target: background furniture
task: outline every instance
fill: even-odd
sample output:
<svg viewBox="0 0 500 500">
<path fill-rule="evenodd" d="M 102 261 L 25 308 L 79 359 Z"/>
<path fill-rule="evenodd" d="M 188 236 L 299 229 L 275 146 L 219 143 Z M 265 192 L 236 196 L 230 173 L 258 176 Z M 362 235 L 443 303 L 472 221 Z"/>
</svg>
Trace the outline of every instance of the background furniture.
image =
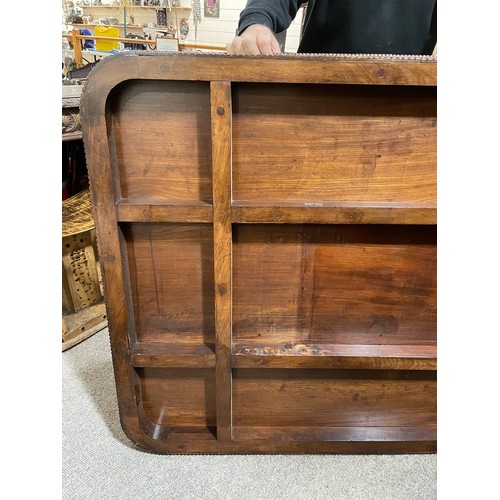
<svg viewBox="0 0 500 500">
<path fill-rule="evenodd" d="M 120 2 L 125 5 L 125 12 L 124 12 L 124 5 L 82 5 L 77 6 L 82 10 L 85 21 L 89 18 L 92 22 L 72 25 L 76 28 L 84 28 L 95 29 L 99 24 L 99 19 L 107 19 L 111 18 L 114 26 L 120 30 L 120 36 L 124 37 L 129 33 L 142 34 L 142 28 L 150 24 L 160 27 L 164 26 L 167 27 L 176 35 L 179 30 L 181 19 L 188 18 L 192 10 L 190 6 L 174 6 L 170 1 L 168 7 L 160 5 L 143 5 L 150 2 L 141 2 L 142 5 L 131 5 L 137 2 Z M 165 20 L 163 24 L 158 23 L 159 18 Z M 158 12 L 161 13 L 159 17 Z"/>
<path fill-rule="evenodd" d="M 106 37 L 100 37 L 93 35 L 81 35 L 79 29 L 73 29 L 71 34 L 63 34 L 62 37 L 71 41 L 74 48 L 73 51 L 75 61 L 77 67 L 82 67 L 84 64 L 84 57 L 93 57 L 95 62 L 97 57 L 101 58 L 101 57 L 115 54 L 112 52 L 107 52 L 92 50 L 83 50 L 82 46 L 84 40 L 95 40 L 104 39 L 107 41 L 112 41 L 126 43 L 132 43 L 141 44 L 153 47 L 156 51 L 157 38 L 144 40 L 134 39 Z M 179 50 L 182 51 L 184 50 L 189 51 L 193 49 L 214 51 L 212 50 L 225 51 L 225 47 L 197 44 L 193 45 L 184 43 L 179 45 Z"/>
</svg>

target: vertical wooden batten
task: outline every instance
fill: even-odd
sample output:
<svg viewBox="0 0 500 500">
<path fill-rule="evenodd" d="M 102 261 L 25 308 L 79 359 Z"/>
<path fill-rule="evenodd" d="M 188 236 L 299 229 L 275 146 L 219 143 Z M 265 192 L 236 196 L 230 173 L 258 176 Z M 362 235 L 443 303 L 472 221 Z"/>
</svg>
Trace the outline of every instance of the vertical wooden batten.
<svg viewBox="0 0 500 500">
<path fill-rule="evenodd" d="M 232 390 L 231 359 L 232 299 L 232 278 L 231 191 L 231 86 L 229 81 L 212 81 L 210 85 L 211 97 L 212 157 L 214 250 L 215 312 L 216 352 L 216 395 L 217 439 L 221 441 L 230 441 L 232 432 L 231 415 L 231 394 Z"/>
<path fill-rule="evenodd" d="M 120 232 L 116 219 L 114 179 L 107 137 L 106 115 L 97 113 L 95 108 L 90 107 L 82 109 L 82 114 L 85 118 L 83 124 L 83 131 L 85 139 L 87 160 L 93 198 L 93 209 L 97 235 L 99 246 L 99 254 L 102 264 L 102 273 L 108 317 L 108 321 L 117 393 L 121 403 L 119 407 L 122 425 L 129 438 L 136 443 L 142 433 L 138 418 L 135 386 L 136 382 L 133 370 L 128 361 L 130 355 L 129 320 L 127 297 L 123 269 L 122 246 L 120 240 Z M 127 381 L 123 385 L 120 381 Z"/>
</svg>

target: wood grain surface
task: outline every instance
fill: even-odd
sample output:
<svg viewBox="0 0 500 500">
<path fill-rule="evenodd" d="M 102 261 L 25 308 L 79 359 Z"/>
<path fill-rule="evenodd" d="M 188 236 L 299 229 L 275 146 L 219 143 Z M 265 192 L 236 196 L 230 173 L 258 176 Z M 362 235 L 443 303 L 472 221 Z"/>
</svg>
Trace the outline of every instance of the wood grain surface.
<svg viewBox="0 0 500 500">
<path fill-rule="evenodd" d="M 280 85 L 266 84 L 235 84 L 233 90 L 234 109 L 233 128 L 233 196 L 236 201 L 307 202 L 400 202 L 427 203 L 436 201 L 436 92 L 434 88 L 422 87 L 396 87 L 336 86 L 334 90 L 329 86 Z"/>
<path fill-rule="evenodd" d="M 91 72 L 81 98 L 81 116 L 103 280 L 120 419 L 124 432 L 135 445 L 154 453 L 425 453 L 436 451 L 437 296 L 436 99 L 436 59 L 432 57 L 360 55 L 247 57 L 207 54 L 130 54 L 108 57 Z"/>
<path fill-rule="evenodd" d="M 144 82 L 125 83 L 114 91 L 110 99 L 110 125 L 112 129 L 112 143 L 115 159 L 121 197 L 131 200 L 143 200 L 210 201 L 212 196 L 211 177 L 211 152 L 210 97 L 208 84 L 199 82 L 166 82 L 148 81 Z"/>
<path fill-rule="evenodd" d="M 258 341 L 261 347 L 274 343 L 313 341 L 317 343 L 344 344 L 375 344 L 428 345 L 436 342 L 436 232 L 434 226 L 284 225 L 237 225 L 235 229 L 233 252 L 234 305 L 233 310 L 233 335 L 236 342 Z"/>
<path fill-rule="evenodd" d="M 178 369 L 138 368 L 137 372 L 140 378 L 143 413 L 152 425 L 160 427 L 199 427 L 206 428 L 215 426 L 215 379 L 213 370 L 195 369 Z"/>
<path fill-rule="evenodd" d="M 137 341 L 189 344 L 215 343 L 214 306 L 213 237 L 211 224 L 167 224 L 131 223 L 121 225 L 126 242 L 135 335 Z"/>
<path fill-rule="evenodd" d="M 436 409 L 436 385 L 434 372 L 405 372 L 379 373 L 350 370 L 281 370 L 235 369 L 233 379 L 233 412 L 234 426 L 257 426 L 262 425 L 288 428 L 291 436 L 295 426 L 306 426 L 315 428 L 346 427 L 423 427 L 435 425 Z"/>
<path fill-rule="evenodd" d="M 212 122 L 213 166 L 214 254 L 216 342 L 217 363 L 216 368 L 217 400 L 217 438 L 223 441 L 231 441 L 232 417 L 231 402 L 232 394 L 231 363 L 232 295 L 233 291 L 232 276 L 232 240 L 231 217 L 231 119 L 232 115 L 231 102 L 231 87 L 230 82 L 211 82 L 211 118 Z"/>
</svg>

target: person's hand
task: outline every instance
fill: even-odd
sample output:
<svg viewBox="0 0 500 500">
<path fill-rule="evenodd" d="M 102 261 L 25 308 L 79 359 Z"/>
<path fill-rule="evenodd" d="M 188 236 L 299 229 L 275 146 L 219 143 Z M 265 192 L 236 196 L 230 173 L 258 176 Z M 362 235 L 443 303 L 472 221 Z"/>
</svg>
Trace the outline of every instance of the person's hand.
<svg viewBox="0 0 500 500">
<path fill-rule="evenodd" d="M 229 54 L 236 55 L 271 55 L 280 53 L 280 49 L 279 44 L 272 31 L 264 25 L 255 24 L 248 27 L 241 35 L 236 37 L 227 45 L 226 49 Z"/>
</svg>

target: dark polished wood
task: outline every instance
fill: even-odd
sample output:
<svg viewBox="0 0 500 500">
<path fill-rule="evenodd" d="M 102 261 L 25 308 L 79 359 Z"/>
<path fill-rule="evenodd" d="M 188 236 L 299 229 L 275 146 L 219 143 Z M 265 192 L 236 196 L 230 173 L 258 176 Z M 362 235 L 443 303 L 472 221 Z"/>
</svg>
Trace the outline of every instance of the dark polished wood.
<svg viewBox="0 0 500 500">
<path fill-rule="evenodd" d="M 249 223 L 285 223 L 350 224 L 437 224 L 437 211 L 435 206 L 425 207 L 426 206 L 411 207 L 392 204 L 388 207 L 380 206 L 364 206 L 360 202 L 357 207 L 350 203 L 342 204 L 336 203 L 312 202 L 297 204 L 287 203 L 254 204 L 248 203 L 232 202 L 232 222 Z"/>
<path fill-rule="evenodd" d="M 410 203 L 416 206 L 432 203 L 436 200 L 435 166 L 436 142 L 436 89 L 432 87 L 337 85 L 333 91 L 331 85 L 272 84 L 238 83 L 233 86 L 234 115 L 233 120 L 233 199 L 237 201 L 314 203 L 349 202 L 353 204 L 371 202 Z"/>
<path fill-rule="evenodd" d="M 437 297 L 436 259 L 436 58 L 407 56 L 280 55 L 275 57 L 243 57 L 218 54 L 137 53 L 116 54 L 102 61 L 89 76 L 80 105 L 107 310 L 120 419 L 125 433 L 136 445 L 156 453 L 423 453 L 436 452 Z"/>
<path fill-rule="evenodd" d="M 231 183 L 231 162 L 232 140 L 231 134 L 232 118 L 231 95 L 231 84 L 227 81 L 219 82 L 214 80 L 211 84 L 212 153 L 213 190 L 214 224 L 214 268 L 216 343 L 216 386 L 217 439 L 221 441 L 230 441 L 232 428 L 231 349 L 232 310 L 232 296 L 233 292 L 232 275 Z"/>
</svg>

